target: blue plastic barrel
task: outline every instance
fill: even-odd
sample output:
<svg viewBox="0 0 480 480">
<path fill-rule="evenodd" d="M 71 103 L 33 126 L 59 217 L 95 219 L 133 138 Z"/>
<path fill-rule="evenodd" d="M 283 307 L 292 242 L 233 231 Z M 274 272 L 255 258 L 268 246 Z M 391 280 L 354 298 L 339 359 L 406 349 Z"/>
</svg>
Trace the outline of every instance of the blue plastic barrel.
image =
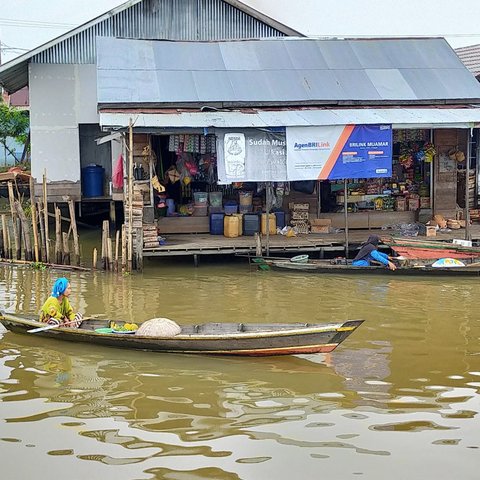
<svg viewBox="0 0 480 480">
<path fill-rule="evenodd" d="M 104 168 L 98 165 L 93 165 L 82 168 L 82 189 L 83 197 L 89 198 L 90 197 L 96 197 L 103 196 L 104 192 L 104 175 L 105 171 Z"/>
</svg>

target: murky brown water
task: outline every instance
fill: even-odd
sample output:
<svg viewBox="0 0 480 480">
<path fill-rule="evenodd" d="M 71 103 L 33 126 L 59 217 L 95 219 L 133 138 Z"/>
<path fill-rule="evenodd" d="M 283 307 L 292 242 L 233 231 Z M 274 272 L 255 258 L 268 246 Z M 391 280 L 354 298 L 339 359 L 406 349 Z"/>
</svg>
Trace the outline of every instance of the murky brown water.
<svg viewBox="0 0 480 480">
<path fill-rule="evenodd" d="M 247 265 L 202 264 L 197 270 L 190 263 L 149 266 L 143 275 L 69 274 L 73 286 L 72 303 L 86 314 L 104 313 L 113 318 L 139 321 L 163 315 L 182 323 L 206 321 L 335 321 L 365 317 L 366 323 L 331 355 L 253 359 L 153 354 L 43 340 L 37 337 L 0 333 L 0 464 L 2 480 L 66 478 L 139 479 L 332 479 L 358 478 L 379 479 L 478 479 L 480 460 L 480 279 L 427 279 L 321 276 L 251 271 Z M 0 302 L 10 312 L 37 312 L 58 274 L 3 267 L 0 271 Z"/>
</svg>

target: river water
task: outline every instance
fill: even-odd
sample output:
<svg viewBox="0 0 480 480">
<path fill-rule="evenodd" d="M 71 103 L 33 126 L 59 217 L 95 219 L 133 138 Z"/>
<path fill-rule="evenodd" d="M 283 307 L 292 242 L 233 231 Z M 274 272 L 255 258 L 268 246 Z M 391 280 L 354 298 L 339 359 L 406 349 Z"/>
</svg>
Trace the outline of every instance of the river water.
<svg viewBox="0 0 480 480">
<path fill-rule="evenodd" d="M 0 332 L 0 466 L 2 480 L 66 478 L 71 479 L 151 479 L 184 480 L 211 479 L 281 480 L 300 479 L 479 479 L 480 458 L 480 300 L 478 279 L 427 279 L 301 275 L 251 270 L 247 264 L 201 263 L 198 269 L 188 264 L 149 262 L 143 274 L 70 273 L 73 306 L 86 314 L 106 313 L 108 317 L 137 322 L 161 315 L 183 324 L 207 321 L 256 322 L 335 321 L 362 318 L 367 321 L 331 354 L 260 358 L 235 358 L 147 353 L 46 340 L 39 337 Z M 3 267 L 0 271 L 0 303 L 8 312 L 37 313 L 59 272 Z"/>
</svg>

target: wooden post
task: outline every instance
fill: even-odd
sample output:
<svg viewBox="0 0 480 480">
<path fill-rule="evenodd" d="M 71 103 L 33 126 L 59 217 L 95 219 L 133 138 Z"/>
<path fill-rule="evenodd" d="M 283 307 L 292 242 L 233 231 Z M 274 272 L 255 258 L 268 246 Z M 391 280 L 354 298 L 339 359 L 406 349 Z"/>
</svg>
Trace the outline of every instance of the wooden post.
<svg viewBox="0 0 480 480">
<path fill-rule="evenodd" d="M 127 247 L 127 269 L 130 273 L 132 270 L 133 246 L 133 195 L 133 147 L 134 144 L 133 139 L 133 123 L 130 117 L 129 124 L 129 152 L 128 159 L 129 157 L 128 172 L 128 224 Z"/>
<path fill-rule="evenodd" d="M 46 242 L 44 226 L 44 221 L 43 221 L 41 213 L 43 209 L 42 203 L 41 199 L 38 203 L 39 218 L 40 232 L 40 241 L 41 245 L 40 250 L 41 258 L 42 262 L 46 263 L 47 262 L 46 257 Z"/>
<path fill-rule="evenodd" d="M 75 208 L 73 200 L 69 198 L 68 202 L 70 217 L 71 226 L 73 238 L 74 252 L 75 257 L 74 258 L 75 265 L 80 265 L 80 255 L 79 240 L 76 221 L 75 212 Z"/>
<path fill-rule="evenodd" d="M 261 257 L 262 255 L 262 248 L 261 237 L 259 233 L 255 233 L 256 254 L 256 256 Z"/>
<path fill-rule="evenodd" d="M 112 240 L 108 235 L 107 240 L 107 251 L 108 265 L 108 269 L 111 271 L 113 271 L 113 249 Z"/>
<path fill-rule="evenodd" d="M 5 249 L 4 240 L 3 231 L 0 235 L 0 259 L 4 259 L 5 257 Z"/>
<path fill-rule="evenodd" d="M 93 269 L 97 269 L 97 248 L 94 248 L 93 250 L 93 254 L 92 267 Z"/>
<path fill-rule="evenodd" d="M 27 219 L 23 209 L 19 201 L 14 201 L 15 209 L 20 220 L 22 226 L 21 230 L 23 235 L 25 251 L 25 260 L 29 261 L 33 261 L 33 254 L 31 244 L 30 232 L 29 223 Z"/>
<path fill-rule="evenodd" d="M 55 206 L 55 256 L 57 264 L 61 264 L 63 255 L 62 252 L 62 242 L 61 217 L 61 213 L 59 208 Z"/>
<path fill-rule="evenodd" d="M 30 199 L 32 218 L 32 227 L 34 243 L 34 258 L 37 263 L 40 259 L 39 251 L 38 234 L 38 229 L 37 212 L 35 199 L 34 192 L 34 184 L 33 177 L 30 177 L 30 183 L 29 187 L 30 191 Z"/>
<path fill-rule="evenodd" d="M 69 237 L 67 233 L 63 231 L 62 235 L 63 239 L 63 262 L 61 262 L 65 265 L 70 265 L 70 253 L 68 237 Z"/>
<path fill-rule="evenodd" d="M 104 270 L 108 270 L 109 263 L 108 262 L 108 248 L 107 241 L 109 230 L 109 224 L 108 220 L 104 221 L 103 220 L 102 229 L 102 242 L 101 259 L 102 269 Z"/>
<path fill-rule="evenodd" d="M 13 190 L 13 186 L 12 182 L 8 182 L 8 189 L 10 208 L 12 220 L 12 225 L 14 238 L 15 248 L 15 257 L 17 260 L 21 259 L 21 249 L 20 240 L 19 236 L 16 222 L 15 203 L 15 199 Z"/>
<path fill-rule="evenodd" d="M 1 215 L 2 225 L 2 233 L 4 248 L 4 258 L 11 258 L 9 235 L 8 234 L 8 224 L 5 213 Z"/>
<path fill-rule="evenodd" d="M 48 204 L 47 187 L 47 183 L 46 168 L 43 175 L 43 205 L 44 221 L 45 243 L 45 255 L 47 263 L 51 262 L 50 261 L 49 242 L 48 214 Z"/>
<path fill-rule="evenodd" d="M 141 228 L 136 228 L 136 232 L 135 259 L 136 268 L 139 272 L 143 270 L 143 229 Z"/>
<path fill-rule="evenodd" d="M 118 272 L 119 262 L 119 247 L 120 235 L 120 231 L 118 230 L 116 231 L 115 246 L 115 250 L 114 269 L 117 273 Z"/>
<path fill-rule="evenodd" d="M 125 224 L 123 224 L 121 230 L 121 253 L 122 257 L 121 260 L 122 268 L 122 272 L 126 271 L 127 255 L 127 245 L 126 232 L 126 228 Z"/>
</svg>

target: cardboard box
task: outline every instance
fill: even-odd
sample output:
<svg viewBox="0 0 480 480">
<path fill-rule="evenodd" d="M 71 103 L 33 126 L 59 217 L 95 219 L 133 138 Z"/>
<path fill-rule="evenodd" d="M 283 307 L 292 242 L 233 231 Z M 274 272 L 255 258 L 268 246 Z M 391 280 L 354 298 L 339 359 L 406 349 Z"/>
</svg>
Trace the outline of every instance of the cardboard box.
<svg viewBox="0 0 480 480">
<path fill-rule="evenodd" d="M 311 228 L 311 233 L 315 233 L 319 234 L 324 233 L 330 233 L 330 228 L 332 228 L 328 225 L 313 225 L 312 223 Z"/>
<path fill-rule="evenodd" d="M 406 207 L 407 203 L 405 198 L 399 197 L 397 197 L 395 203 L 395 210 L 398 211 L 406 211 Z"/>
<path fill-rule="evenodd" d="M 436 226 L 428 226 L 427 224 L 425 235 L 428 237 L 435 237 L 436 235 Z"/>
<path fill-rule="evenodd" d="M 420 208 L 430 209 L 430 197 L 421 197 L 420 200 Z"/>
<path fill-rule="evenodd" d="M 410 198 L 408 201 L 408 210 L 411 211 L 415 211 L 419 209 L 420 207 L 420 203 L 419 198 Z"/>
<path fill-rule="evenodd" d="M 312 226 L 331 226 L 332 222 L 332 220 L 327 218 L 323 219 L 324 218 L 314 218 L 309 220 Z"/>
</svg>

